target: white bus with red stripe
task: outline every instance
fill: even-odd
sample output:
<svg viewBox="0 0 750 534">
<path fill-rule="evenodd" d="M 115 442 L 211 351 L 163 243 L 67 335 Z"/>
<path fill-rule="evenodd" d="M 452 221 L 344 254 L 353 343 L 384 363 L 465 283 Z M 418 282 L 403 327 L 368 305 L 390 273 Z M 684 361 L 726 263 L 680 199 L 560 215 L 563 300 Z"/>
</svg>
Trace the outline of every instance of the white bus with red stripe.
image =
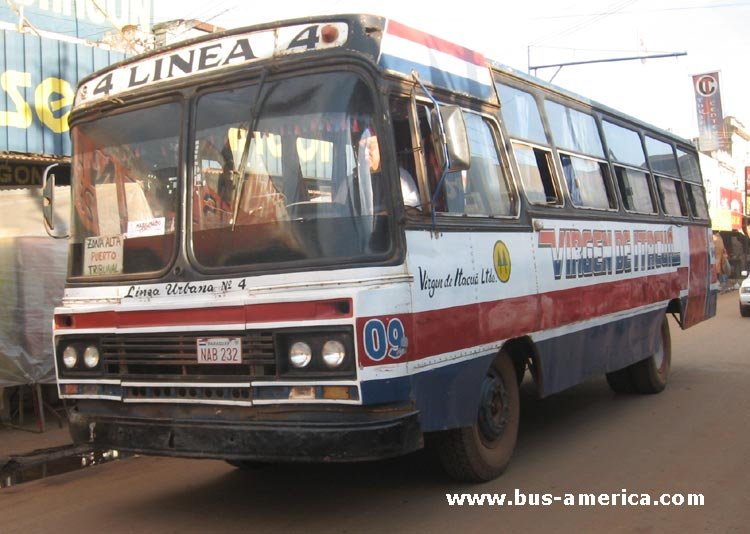
<svg viewBox="0 0 750 534">
<path fill-rule="evenodd" d="M 54 334 L 59 390 L 68 407 L 74 441 L 148 454 L 225 459 L 238 466 L 281 461 L 348 461 L 384 458 L 418 450 L 430 436 L 448 472 L 461 480 L 487 480 L 503 472 L 511 457 L 519 425 L 519 385 L 527 369 L 542 397 L 603 374 L 616 392 L 656 393 L 666 386 L 671 357 L 668 314 L 684 329 L 715 314 L 717 284 L 713 278 L 710 225 L 695 147 L 673 135 L 492 62 L 477 53 L 403 25 L 374 16 L 335 16 L 269 24 L 211 35 L 132 58 L 90 76 L 79 85 L 70 121 L 73 141 L 72 203 L 69 274 L 62 305 L 55 310 Z"/>
</svg>

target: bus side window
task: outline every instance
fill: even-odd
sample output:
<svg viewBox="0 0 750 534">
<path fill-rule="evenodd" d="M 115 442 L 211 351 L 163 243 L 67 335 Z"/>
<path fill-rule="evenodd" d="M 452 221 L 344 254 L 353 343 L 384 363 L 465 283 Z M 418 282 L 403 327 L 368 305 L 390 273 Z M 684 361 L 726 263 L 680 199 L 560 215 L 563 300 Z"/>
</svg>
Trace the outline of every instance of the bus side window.
<svg viewBox="0 0 750 534">
<path fill-rule="evenodd" d="M 500 160 L 498 151 L 489 122 L 484 119 L 479 115 L 472 113 L 464 113 L 468 133 L 471 155 L 471 165 L 464 178 L 464 200 L 463 213 L 469 215 L 508 216 L 516 214 L 516 199 Z"/>
<path fill-rule="evenodd" d="M 653 214 L 657 212 L 657 208 L 651 196 L 649 185 L 649 176 L 647 172 L 639 169 L 635 169 L 615 164 L 614 168 L 618 186 L 625 209 L 633 212 Z"/>
<path fill-rule="evenodd" d="M 555 186 L 555 182 L 553 172 L 552 155 L 550 150 L 532 146 L 512 140 L 512 145 L 524 191 L 529 202 L 533 204 L 544 205 L 561 205 Z"/>
<path fill-rule="evenodd" d="M 692 215 L 696 218 L 705 220 L 709 218 L 708 210 L 705 199 L 705 194 L 703 189 L 700 185 L 694 184 L 686 184 L 686 187 L 689 205 L 690 206 Z"/>
<path fill-rule="evenodd" d="M 688 207 L 682 182 L 679 178 L 680 173 L 674 147 L 669 143 L 646 134 L 645 138 L 646 152 L 649 164 L 654 174 L 657 190 L 664 213 L 671 216 L 688 217 Z"/>
<path fill-rule="evenodd" d="M 617 202 L 610 175 L 608 162 L 605 158 L 602 141 L 594 117 L 587 113 L 550 100 L 545 100 L 545 109 L 554 141 L 557 146 L 563 173 L 570 197 L 573 204 L 580 207 L 602 209 L 617 209 Z"/>
<path fill-rule="evenodd" d="M 412 138 L 409 108 L 410 102 L 405 99 L 392 98 L 390 102 L 391 120 L 393 131 L 396 154 L 396 160 L 398 167 L 401 194 L 404 206 L 414 213 L 422 210 L 423 199 L 420 194 L 420 187 L 417 183 L 418 177 L 416 159 L 416 149 Z"/>
<path fill-rule="evenodd" d="M 471 154 L 471 163 L 468 170 L 448 173 L 445 178 L 435 206 L 436 212 L 452 215 L 492 216 L 508 216 L 516 214 L 516 198 L 510 187 L 508 178 L 501 163 L 494 136 L 489 123 L 480 115 L 465 111 L 464 118 L 466 123 Z M 440 176 L 440 170 L 436 164 L 430 133 L 429 123 L 425 120 L 420 120 L 428 182 L 433 195 Z"/>
<path fill-rule="evenodd" d="M 562 197 L 554 171 L 554 162 L 542 121 L 537 101 L 531 93 L 505 84 L 497 83 L 496 85 L 502 104 L 501 111 L 504 123 L 511 139 L 522 187 L 527 199 L 531 204 L 542 205 L 563 205 Z"/>
<path fill-rule="evenodd" d="M 680 216 L 687 216 L 687 207 L 681 181 L 664 176 L 657 176 L 656 181 L 657 187 L 664 212 L 669 215 Z"/>
<path fill-rule="evenodd" d="M 614 209 L 616 206 L 613 195 L 607 186 L 609 179 L 609 171 L 605 162 L 564 153 L 560 153 L 560 159 L 571 199 L 575 206 L 603 209 Z"/>
</svg>

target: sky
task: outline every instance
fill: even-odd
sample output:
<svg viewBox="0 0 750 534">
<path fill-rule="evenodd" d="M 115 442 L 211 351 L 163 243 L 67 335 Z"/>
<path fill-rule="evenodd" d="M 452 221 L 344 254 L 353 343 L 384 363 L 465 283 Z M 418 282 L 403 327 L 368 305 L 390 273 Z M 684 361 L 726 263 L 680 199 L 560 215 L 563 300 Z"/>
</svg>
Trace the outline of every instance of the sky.
<svg viewBox="0 0 750 534">
<path fill-rule="evenodd" d="M 527 0 L 512 3 L 501 1 L 463 0 L 453 3 L 443 2 L 409 2 L 405 0 L 282 0 L 258 2 L 254 0 L 182 0 L 178 2 L 154 0 L 154 22 L 178 19 L 197 19 L 228 28 L 303 16 L 361 12 L 383 15 L 477 51 L 494 60 L 524 72 L 531 66 L 658 54 L 687 53 L 680 57 L 603 63 L 536 70 L 538 77 L 687 138 L 698 137 L 692 75 L 719 71 L 724 116 L 733 116 L 750 129 L 750 0 L 589 0 L 574 2 L 563 0 Z"/>
</svg>

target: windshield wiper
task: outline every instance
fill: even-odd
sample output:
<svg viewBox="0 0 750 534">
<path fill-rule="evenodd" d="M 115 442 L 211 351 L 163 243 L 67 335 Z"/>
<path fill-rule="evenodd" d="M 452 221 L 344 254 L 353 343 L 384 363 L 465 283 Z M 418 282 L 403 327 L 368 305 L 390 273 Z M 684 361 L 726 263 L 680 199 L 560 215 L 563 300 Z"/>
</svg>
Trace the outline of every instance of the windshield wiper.
<svg viewBox="0 0 750 534">
<path fill-rule="evenodd" d="M 251 142 L 254 137 L 254 129 L 259 117 L 259 113 L 263 102 L 267 95 L 262 94 L 268 72 L 268 68 L 264 68 L 261 75 L 256 98 L 247 121 L 246 136 L 245 143 L 238 167 L 232 170 L 233 178 L 235 184 L 232 201 L 233 209 L 231 230 L 234 231 L 236 226 L 240 202 L 245 181 L 244 176 L 249 156 Z M 242 128 L 240 128 L 237 133 L 241 132 Z"/>
</svg>

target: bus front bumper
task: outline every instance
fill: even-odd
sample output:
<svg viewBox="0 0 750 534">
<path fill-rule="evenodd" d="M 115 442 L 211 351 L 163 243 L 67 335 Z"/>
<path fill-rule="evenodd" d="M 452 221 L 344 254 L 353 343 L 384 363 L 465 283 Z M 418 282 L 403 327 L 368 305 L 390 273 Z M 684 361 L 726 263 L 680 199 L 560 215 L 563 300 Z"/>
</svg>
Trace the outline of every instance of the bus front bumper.
<svg viewBox="0 0 750 534">
<path fill-rule="evenodd" d="M 70 430 L 74 442 L 90 444 L 98 448 L 116 449 L 140 454 L 179 457 L 276 462 L 342 462 L 371 460 L 399 456 L 423 447 L 423 438 L 417 412 L 412 410 L 387 411 L 356 420 L 351 414 L 321 413 L 307 420 L 283 420 L 278 418 L 248 421 L 233 420 L 217 421 L 177 419 L 169 420 L 86 412 L 76 409 L 69 412 Z"/>
</svg>

